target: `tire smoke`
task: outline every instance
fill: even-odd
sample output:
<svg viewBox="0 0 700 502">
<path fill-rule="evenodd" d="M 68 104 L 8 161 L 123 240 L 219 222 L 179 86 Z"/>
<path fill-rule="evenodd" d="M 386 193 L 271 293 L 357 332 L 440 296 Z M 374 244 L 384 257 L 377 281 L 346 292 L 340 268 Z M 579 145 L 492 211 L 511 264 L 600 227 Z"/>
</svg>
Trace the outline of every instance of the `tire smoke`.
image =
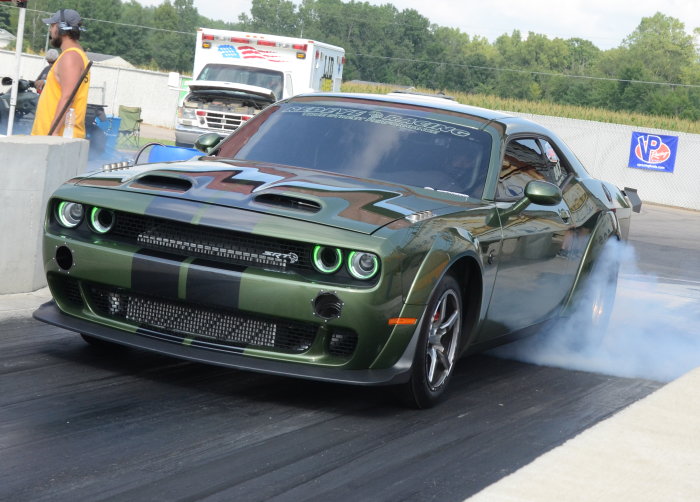
<svg viewBox="0 0 700 502">
<path fill-rule="evenodd" d="M 536 335 L 489 351 L 494 356 L 541 365 L 593 372 L 623 377 L 640 378 L 659 381 L 670 381 L 700 365 L 700 284 L 690 281 L 663 279 L 640 273 L 633 247 L 626 243 L 612 242 L 604 251 L 600 263 L 605 265 L 594 271 L 581 304 L 585 305 L 597 288 L 614 288 L 615 284 L 609 281 L 611 270 L 619 264 L 620 272 L 614 308 L 607 331 L 590 327 L 590 307 L 584 310 L 580 308 L 569 318 Z"/>
</svg>

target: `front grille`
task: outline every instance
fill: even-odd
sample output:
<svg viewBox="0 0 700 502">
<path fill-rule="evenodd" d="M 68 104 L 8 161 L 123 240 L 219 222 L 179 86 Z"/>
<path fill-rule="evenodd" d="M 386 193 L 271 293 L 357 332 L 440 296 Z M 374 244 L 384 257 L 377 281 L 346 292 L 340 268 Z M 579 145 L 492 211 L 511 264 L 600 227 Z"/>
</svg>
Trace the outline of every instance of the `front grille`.
<svg viewBox="0 0 700 502">
<path fill-rule="evenodd" d="M 335 356 L 348 357 L 353 353 L 357 345 L 358 338 L 356 332 L 349 330 L 334 330 L 329 338 L 328 347 L 328 353 Z"/>
<path fill-rule="evenodd" d="M 239 115 L 233 115 L 225 113 L 206 111 L 205 113 L 206 127 L 210 129 L 215 129 L 228 131 L 232 131 L 238 128 L 242 122 L 242 117 Z"/>
<path fill-rule="evenodd" d="M 232 311 L 227 311 L 140 295 L 131 294 L 92 285 L 89 289 L 93 306 L 99 315 L 127 321 L 157 332 L 174 336 L 181 341 L 187 340 L 191 345 L 212 344 L 223 347 L 256 347 L 289 353 L 303 353 L 309 349 L 315 338 L 318 328 L 315 324 L 257 317 Z"/>
<path fill-rule="evenodd" d="M 75 306 L 83 306 L 83 300 L 80 291 L 79 282 L 71 277 L 55 275 L 50 278 L 52 285 L 63 300 Z"/>
<path fill-rule="evenodd" d="M 274 270 L 283 271 L 289 268 L 311 269 L 310 251 L 308 245 L 244 233 L 182 223 L 146 216 L 123 212 L 115 212 L 115 225 L 110 234 L 118 237 L 129 243 L 148 249 L 170 252 L 178 255 L 198 257 L 243 266 L 256 266 Z"/>
</svg>

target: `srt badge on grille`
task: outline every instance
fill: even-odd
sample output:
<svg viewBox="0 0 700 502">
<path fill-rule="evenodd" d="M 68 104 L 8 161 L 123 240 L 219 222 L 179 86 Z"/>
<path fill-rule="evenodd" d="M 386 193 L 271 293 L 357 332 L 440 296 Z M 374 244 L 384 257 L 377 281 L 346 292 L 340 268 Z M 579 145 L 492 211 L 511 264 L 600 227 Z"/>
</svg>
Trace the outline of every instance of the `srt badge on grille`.
<svg viewBox="0 0 700 502">
<path fill-rule="evenodd" d="M 268 251 L 264 251 L 261 255 L 273 258 L 276 260 L 283 261 L 287 263 L 292 264 L 298 262 L 298 255 L 294 253 L 281 253 Z"/>
</svg>

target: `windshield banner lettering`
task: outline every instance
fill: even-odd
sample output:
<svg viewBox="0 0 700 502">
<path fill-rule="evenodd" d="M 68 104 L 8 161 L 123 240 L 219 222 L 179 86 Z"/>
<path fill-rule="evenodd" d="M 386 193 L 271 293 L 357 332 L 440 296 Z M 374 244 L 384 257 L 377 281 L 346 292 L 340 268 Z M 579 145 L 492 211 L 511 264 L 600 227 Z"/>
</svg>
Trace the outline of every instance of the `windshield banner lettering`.
<svg viewBox="0 0 700 502">
<path fill-rule="evenodd" d="M 283 113 L 298 113 L 308 117 L 322 117 L 333 119 L 355 120 L 390 126 L 432 134 L 449 134 L 459 137 L 470 137 L 470 132 L 463 128 L 446 123 L 408 116 L 387 113 L 374 110 L 362 110 L 336 107 L 314 106 L 290 106 L 283 109 Z"/>
</svg>

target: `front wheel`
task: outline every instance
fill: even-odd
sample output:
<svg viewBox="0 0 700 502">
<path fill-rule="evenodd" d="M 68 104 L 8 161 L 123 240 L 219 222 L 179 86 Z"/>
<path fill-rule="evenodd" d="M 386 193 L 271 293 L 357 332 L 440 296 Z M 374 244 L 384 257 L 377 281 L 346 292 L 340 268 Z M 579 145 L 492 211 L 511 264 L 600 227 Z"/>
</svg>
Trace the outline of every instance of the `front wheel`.
<svg viewBox="0 0 700 502">
<path fill-rule="evenodd" d="M 462 319 L 462 300 L 458 282 L 450 275 L 446 275 L 441 281 L 430 299 L 419 337 L 413 362 L 410 380 L 402 388 L 402 396 L 408 405 L 419 408 L 427 408 L 433 406 L 443 397 L 453 372 L 460 338 Z"/>
</svg>

